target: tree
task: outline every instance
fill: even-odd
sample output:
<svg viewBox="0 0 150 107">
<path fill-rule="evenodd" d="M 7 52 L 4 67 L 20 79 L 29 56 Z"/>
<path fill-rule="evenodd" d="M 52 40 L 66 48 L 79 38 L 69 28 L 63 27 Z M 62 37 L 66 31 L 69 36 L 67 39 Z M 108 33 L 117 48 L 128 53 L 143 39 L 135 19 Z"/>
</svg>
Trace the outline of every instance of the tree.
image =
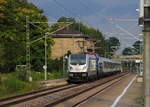
<svg viewBox="0 0 150 107">
<path fill-rule="evenodd" d="M 114 51 L 115 52 L 119 49 L 120 45 L 120 43 L 119 39 L 118 39 L 115 37 L 110 37 L 109 39 L 105 40 L 105 47 L 106 45 L 105 52 L 106 56 L 110 58 L 114 55 Z"/>
<path fill-rule="evenodd" d="M 63 16 L 59 18 L 58 21 L 59 22 L 76 22 L 74 18 L 68 18 Z"/>
<path fill-rule="evenodd" d="M 124 55 L 133 55 L 135 53 L 133 51 L 134 49 L 130 47 L 128 47 L 124 49 L 122 53 Z"/>
<path fill-rule="evenodd" d="M 16 65 L 21 64 L 26 64 L 25 60 L 26 58 L 26 16 L 29 16 L 29 20 L 31 21 L 46 22 L 48 21 L 46 17 L 42 15 L 43 11 L 39 9 L 31 3 L 28 3 L 27 0 L 1 0 L 0 3 L 0 48 L 1 46 L 0 53 L 0 72 L 10 72 L 15 70 Z M 32 67 L 35 71 L 35 68 L 38 68 L 37 70 L 42 70 L 37 67 L 40 66 L 40 68 L 42 68 L 44 61 L 44 40 L 42 40 L 37 43 L 31 46 L 31 55 L 32 53 L 31 61 L 33 65 Z M 31 41 L 36 39 L 42 36 L 47 31 L 41 30 L 31 24 L 30 25 L 30 37 Z M 48 28 L 48 24 L 35 24 L 38 26 L 42 29 L 46 29 Z M 52 44 L 52 41 L 49 37 L 48 39 L 49 49 Z M 51 53 L 49 52 L 48 52 L 49 54 Z"/>
<path fill-rule="evenodd" d="M 141 54 L 142 50 L 143 50 L 142 43 L 141 41 L 136 41 L 132 46 L 134 47 L 135 55 L 137 55 Z"/>
</svg>

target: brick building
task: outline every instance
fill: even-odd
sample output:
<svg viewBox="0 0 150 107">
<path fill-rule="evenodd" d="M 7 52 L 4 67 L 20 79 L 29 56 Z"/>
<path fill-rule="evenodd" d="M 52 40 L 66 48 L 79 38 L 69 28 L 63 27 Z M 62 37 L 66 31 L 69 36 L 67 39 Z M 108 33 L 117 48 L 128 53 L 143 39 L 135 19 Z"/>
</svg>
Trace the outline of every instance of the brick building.
<svg viewBox="0 0 150 107">
<path fill-rule="evenodd" d="M 65 28 L 52 35 L 53 41 L 54 39 L 54 44 L 52 48 L 52 58 L 54 59 L 59 58 L 65 54 L 69 51 L 72 53 L 80 53 L 84 51 L 85 53 L 88 49 L 89 51 L 93 46 L 94 48 L 94 39 L 93 39 L 90 37 L 81 33 L 70 28 Z"/>
</svg>

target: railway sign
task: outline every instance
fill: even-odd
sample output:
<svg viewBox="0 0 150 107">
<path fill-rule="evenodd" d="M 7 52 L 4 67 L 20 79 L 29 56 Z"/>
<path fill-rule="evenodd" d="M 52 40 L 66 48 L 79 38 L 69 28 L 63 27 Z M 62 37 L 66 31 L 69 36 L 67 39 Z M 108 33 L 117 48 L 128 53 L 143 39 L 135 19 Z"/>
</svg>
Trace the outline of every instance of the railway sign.
<svg viewBox="0 0 150 107">
<path fill-rule="evenodd" d="M 44 64 L 43 69 L 46 70 L 47 68 L 46 64 L 45 66 Z"/>
</svg>

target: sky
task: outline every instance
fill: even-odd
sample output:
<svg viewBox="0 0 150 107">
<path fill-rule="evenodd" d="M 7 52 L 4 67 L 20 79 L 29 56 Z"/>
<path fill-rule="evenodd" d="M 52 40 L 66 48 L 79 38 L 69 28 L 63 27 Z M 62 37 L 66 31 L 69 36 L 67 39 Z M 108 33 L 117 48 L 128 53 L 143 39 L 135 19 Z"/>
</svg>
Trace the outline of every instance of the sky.
<svg viewBox="0 0 150 107">
<path fill-rule="evenodd" d="M 143 38 L 139 36 L 139 34 L 141 31 L 141 30 L 138 26 L 137 19 L 138 21 L 139 13 L 135 10 L 139 8 L 139 0 L 28 0 L 40 8 L 44 10 L 44 16 L 45 14 L 48 18 L 50 22 L 56 21 L 59 17 L 64 16 L 75 18 L 76 20 L 80 21 L 85 24 L 89 26 L 93 27 L 100 30 L 101 32 L 105 33 L 105 37 L 107 38 L 113 36 L 118 37 L 121 43 L 121 49 L 130 46 L 136 41 L 135 37 L 131 37 L 134 36 L 136 36 L 136 38 L 141 38 L 139 39 Z M 135 21 L 124 21 L 114 20 L 115 19 L 135 19 Z M 112 19 L 114 19 L 113 20 L 109 20 Z M 129 34 L 130 32 L 130 36 Z"/>
</svg>

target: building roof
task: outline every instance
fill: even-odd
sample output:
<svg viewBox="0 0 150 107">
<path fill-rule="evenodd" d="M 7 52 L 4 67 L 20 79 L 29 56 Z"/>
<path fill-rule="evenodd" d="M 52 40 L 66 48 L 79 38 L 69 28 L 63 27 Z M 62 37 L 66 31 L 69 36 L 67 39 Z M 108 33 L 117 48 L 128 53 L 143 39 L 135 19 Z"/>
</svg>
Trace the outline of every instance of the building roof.
<svg viewBox="0 0 150 107">
<path fill-rule="evenodd" d="M 53 38 L 84 38 L 88 40 L 93 40 L 90 36 L 82 34 L 82 33 L 75 30 L 71 28 L 65 28 L 53 34 L 52 35 Z"/>
</svg>

